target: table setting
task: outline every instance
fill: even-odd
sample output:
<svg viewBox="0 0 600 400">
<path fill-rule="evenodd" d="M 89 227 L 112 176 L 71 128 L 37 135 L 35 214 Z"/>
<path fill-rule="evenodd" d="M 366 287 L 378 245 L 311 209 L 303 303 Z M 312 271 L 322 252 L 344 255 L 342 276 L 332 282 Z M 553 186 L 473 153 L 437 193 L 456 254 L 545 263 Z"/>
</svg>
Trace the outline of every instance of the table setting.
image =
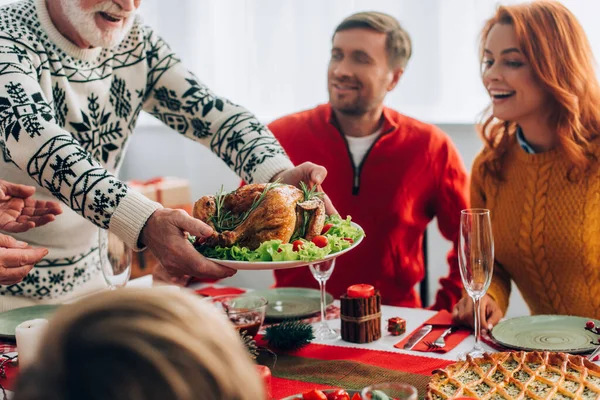
<svg viewBox="0 0 600 400">
<path fill-rule="evenodd" d="M 185 288 L 161 285 L 148 276 L 130 280 L 132 252 L 114 235 L 102 230 L 98 236 L 102 272 L 107 284 L 107 290 L 119 290 L 124 287 L 153 288 L 164 290 L 187 290 L 222 310 L 240 334 L 262 374 L 271 399 L 376 399 L 444 399 L 465 397 L 488 398 L 494 393 L 505 399 L 518 397 L 539 389 L 541 393 L 578 398 L 600 393 L 600 368 L 593 363 L 599 351 L 600 321 L 574 316 L 538 315 L 505 319 L 483 334 L 479 329 L 479 313 L 475 313 L 475 329 L 455 325 L 450 312 L 387 306 L 376 287 L 358 282 L 337 300 L 326 291 L 326 284 L 335 267 L 335 259 L 359 245 L 364 237 L 362 229 L 349 219 L 322 219 L 316 237 L 286 243 L 275 240 L 264 242 L 255 250 L 216 247 L 209 250 L 194 237 L 188 239 L 200 252 L 205 251 L 216 262 L 238 269 L 308 268 L 319 285 L 319 290 L 293 287 L 262 289 L 239 288 L 212 283 L 193 283 Z M 3 392 L 9 396 L 20 367 L 34 361 L 36 349 L 42 346 L 44 327 L 60 305 L 38 305 L 0 313 L 0 382 Z M 489 210 L 464 210 L 461 216 L 459 263 L 463 286 L 477 308 L 490 283 L 493 272 L 494 253 Z M 561 377 L 559 385 L 549 379 L 551 372 Z M 577 388 L 568 386 L 569 379 L 580 383 Z"/>
</svg>

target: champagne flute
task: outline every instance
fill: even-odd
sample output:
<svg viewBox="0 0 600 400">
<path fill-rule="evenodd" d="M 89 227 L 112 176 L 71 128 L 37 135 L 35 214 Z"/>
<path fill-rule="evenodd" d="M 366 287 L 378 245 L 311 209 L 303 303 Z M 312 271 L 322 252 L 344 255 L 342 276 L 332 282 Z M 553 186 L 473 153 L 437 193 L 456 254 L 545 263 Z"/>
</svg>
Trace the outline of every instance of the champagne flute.
<svg viewBox="0 0 600 400">
<path fill-rule="evenodd" d="M 113 233 L 104 229 L 99 229 L 99 245 L 101 269 L 105 280 L 111 290 L 114 290 L 119 287 L 124 287 L 128 281 L 131 273 L 132 255 L 132 250 L 120 239 Z"/>
<path fill-rule="evenodd" d="M 489 209 L 467 209 L 461 211 L 459 250 L 459 263 L 462 282 L 467 293 L 474 302 L 474 325 L 475 343 L 473 349 L 465 354 L 461 354 L 458 358 L 466 358 L 467 354 L 474 358 L 481 357 L 484 352 L 480 342 L 480 317 L 481 313 L 480 300 L 486 293 L 492 280 L 494 259 L 494 247 L 492 229 Z"/>
<path fill-rule="evenodd" d="M 319 327 L 314 333 L 315 338 L 318 340 L 336 340 L 340 338 L 340 331 L 329 327 L 326 320 L 326 282 L 333 272 L 335 265 L 335 259 L 309 264 L 309 269 L 319 284 L 320 290 L 320 297 L 321 319 Z"/>
</svg>

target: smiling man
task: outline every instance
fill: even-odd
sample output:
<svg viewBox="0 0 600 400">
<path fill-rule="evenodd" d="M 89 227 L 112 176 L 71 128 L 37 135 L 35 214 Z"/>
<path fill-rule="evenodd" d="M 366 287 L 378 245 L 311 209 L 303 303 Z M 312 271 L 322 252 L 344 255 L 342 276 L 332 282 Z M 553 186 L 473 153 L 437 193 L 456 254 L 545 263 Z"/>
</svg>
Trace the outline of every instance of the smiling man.
<svg viewBox="0 0 600 400">
<path fill-rule="evenodd" d="M 283 146 L 293 162 L 311 161 L 325 166 L 330 173 L 323 186 L 342 216 L 349 215 L 364 228 L 367 236 L 363 243 L 349 254 L 339 258 L 334 272 L 327 284 L 327 289 L 338 298 L 351 284 L 368 283 L 380 289 L 384 303 L 400 306 L 417 307 L 421 304 L 414 287 L 424 276 L 422 241 L 428 223 L 436 216 L 442 234 L 455 245 L 448 257 L 451 272 L 443 278 L 433 308 L 449 310 L 462 295 L 457 255 L 460 210 L 467 208 L 468 190 L 467 174 L 457 151 L 447 135 L 435 127 L 405 116 L 383 105 L 385 96 L 395 88 L 411 55 L 411 40 L 396 19 L 383 13 L 363 12 L 348 17 L 337 27 L 333 36 L 328 73 L 329 103 L 276 120 L 269 127 Z M 276 286 L 315 286 L 316 282 L 306 268 L 275 271 Z"/>
<path fill-rule="evenodd" d="M 170 277 L 220 278 L 232 275 L 235 271 L 209 261 L 196 252 L 184 236 L 184 231 L 203 236 L 213 233 L 210 227 L 180 211 L 166 209 L 131 190 L 114 176 L 121 165 L 127 143 L 141 111 L 145 110 L 176 131 L 207 146 L 246 182 L 267 182 L 277 177 L 286 183 L 298 184 L 300 180 L 319 185 L 327 173 L 324 168 L 311 164 L 294 167 L 273 135 L 247 110 L 215 95 L 181 64 L 177 57 L 152 29 L 141 24 L 135 14 L 142 0 L 25 0 L 0 8 L 0 179 L 20 183 L 35 183 L 41 201 L 57 198 L 69 206 L 53 224 L 15 235 L 18 240 L 49 249 L 48 255 L 22 281 L 0 287 L 0 310 L 42 302 L 62 302 L 105 286 L 99 269 L 98 228 L 109 229 L 135 250 L 146 246 L 153 252 Z"/>
<path fill-rule="evenodd" d="M 50 17 L 55 21 L 58 28 L 63 34 L 79 47 L 84 48 L 94 47 L 113 48 L 120 44 L 130 30 L 135 20 L 135 12 L 140 4 L 141 0 L 125 1 L 114 1 L 82 0 L 78 1 L 70 0 L 46 1 Z"/>
</svg>

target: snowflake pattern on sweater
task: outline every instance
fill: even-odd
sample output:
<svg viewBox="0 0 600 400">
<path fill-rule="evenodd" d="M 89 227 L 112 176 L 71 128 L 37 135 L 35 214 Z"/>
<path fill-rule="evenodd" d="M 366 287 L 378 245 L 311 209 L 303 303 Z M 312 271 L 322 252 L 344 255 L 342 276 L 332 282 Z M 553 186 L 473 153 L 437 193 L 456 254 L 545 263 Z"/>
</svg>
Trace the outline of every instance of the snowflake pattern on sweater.
<svg viewBox="0 0 600 400">
<path fill-rule="evenodd" d="M 2 154 L 0 165 L 0 179 L 28 177 L 90 222 L 102 228 L 110 228 L 132 247 L 136 246 L 138 236 L 146 220 L 158 206 L 133 192 L 113 175 L 121 163 L 125 147 L 141 111 L 146 111 L 179 133 L 206 145 L 246 182 L 269 180 L 275 173 L 293 166 L 273 135 L 249 111 L 213 93 L 190 72 L 186 70 L 165 42 L 137 19 L 124 41 L 115 49 L 88 49 L 75 51 L 58 32 L 49 19 L 44 0 L 26 0 L 0 8 L 0 147 Z M 47 266 L 39 266 L 21 283 L 7 287 L 0 286 L 0 294 L 51 298 L 56 294 L 71 291 L 87 274 L 73 272 L 82 259 L 75 255 L 61 259 L 47 260 Z M 134 215 L 124 216 L 117 212 L 123 201 L 140 210 Z M 46 278 L 45 291 L 31 286 Z M 43 270 L 52 271 L 44 277 Z"/>
</svg>

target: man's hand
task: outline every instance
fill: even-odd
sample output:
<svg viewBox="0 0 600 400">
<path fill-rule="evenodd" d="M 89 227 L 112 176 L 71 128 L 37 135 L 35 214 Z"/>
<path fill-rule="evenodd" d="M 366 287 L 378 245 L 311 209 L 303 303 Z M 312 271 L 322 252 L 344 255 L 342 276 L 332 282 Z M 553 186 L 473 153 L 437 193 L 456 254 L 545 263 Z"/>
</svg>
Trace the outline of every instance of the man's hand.
<svg viewBox="0 0 600 400">
<path fill-rule="evenodd" d="M 32 198 L 35 191 L 35 187 L 23 185 L 15 184 L 0 179 L 0 230 L 14 233 L 23 232 L 35 227 L 44 225 L 54 220 L 55 216 L 62 213 L 61 207 L 58 203 L 49 201 L 37 201 Z"/>
<path fill-rule="evenodd" d="M 212 228 L 203 222 L 188 215 L 185 211 L 169 209 L 157 209 L 148 220 L 140 235 L 140 241 L 149 248 L 165 269 L 161 268 L 155 273 L 156 278 L 177 282 L 186 280 L 186 275 L 200 278 L 219 279 L 234 275 L 236 270 L 228 268 L 210 261 L 201 255 L 186 238 L 184 232 L 188 232 L 192 235 L 206 237 L 213 234 Z"/>
<path fill-rule="evenodd" d="M 325 179 L 327 175 L 327 170 L 322 166 L 309 162 L 305 162 L 291 169 L 286 170 L 279 173 L 272 178 L 272 181 L 280 180 L 281 182 L 299 187 L 301 181 L 303 182 L 309 187 L 317 186 L 317 189 L 322 192 L 321 184 Z M 323 200 L 325 204 L 326 211 L 328 215 L 338 214 L 329 197 L 324 192 Z"/>
<path fill-rule="evenodd" d="M 11 236 L 0 234 L 0 285 L 11 285 L 20 282 L 30 271 L 34 266 L 34 264 L 40 261 L 44 256 L 48 254 L 48 250 L 43 248 L 29 248 L 27 243 L 18 241 Z"/>
<path fill-rule="evenodd" d="M 481 324 L 481 330 L 491 330 L 493 326 L 497 324 L 503 316 L 503 314 L 500 308 L 494 300 L 488 295 L 481 298 L 481 314 L 480 318 Z M 452 315 L 454 322 L 472 327 L 474 326 L 474 305 L 472 299 L 469 297 L 464 297 L 455 305 Z"/>
</svg>

